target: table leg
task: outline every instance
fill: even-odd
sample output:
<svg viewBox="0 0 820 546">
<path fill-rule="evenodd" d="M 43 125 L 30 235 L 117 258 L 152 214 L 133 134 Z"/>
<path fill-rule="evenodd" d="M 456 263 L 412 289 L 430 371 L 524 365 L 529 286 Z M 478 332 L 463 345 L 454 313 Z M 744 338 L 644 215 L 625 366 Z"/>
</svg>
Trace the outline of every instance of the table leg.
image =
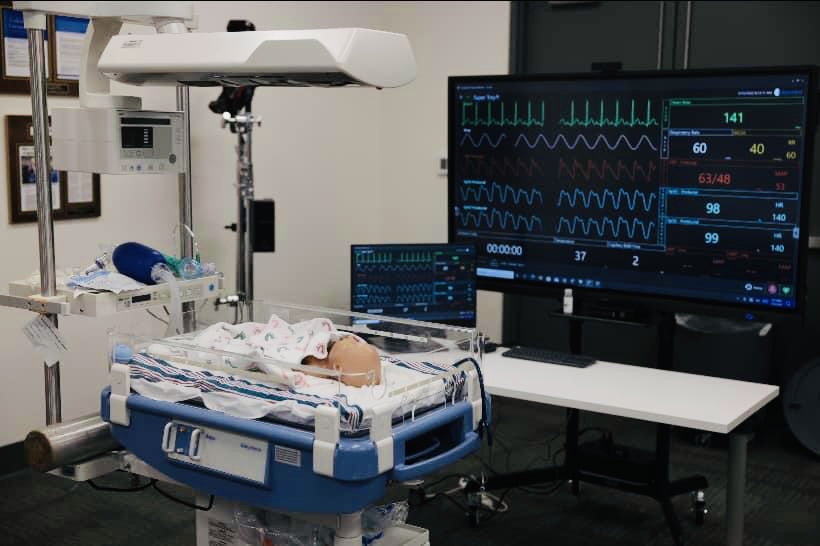
<svg viewBox="0 0 820 546">
<path fill-rule="evenodd" d="M 747 445 L 750 438 L 750 434 L 738 433 L 730 433 L 729 438 L 729 448 L 727 494 L 727 546 L 743 546 L 744 507 L 745 483 L 747 459 Z"/>
</svg>

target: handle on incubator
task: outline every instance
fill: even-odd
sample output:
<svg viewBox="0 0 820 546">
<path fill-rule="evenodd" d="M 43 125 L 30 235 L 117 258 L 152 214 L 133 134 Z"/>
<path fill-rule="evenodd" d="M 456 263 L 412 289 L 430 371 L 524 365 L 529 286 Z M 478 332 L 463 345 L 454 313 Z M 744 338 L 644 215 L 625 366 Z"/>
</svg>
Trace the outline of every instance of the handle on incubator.
<svg viewBox="0 0 820 546">
<path fill-rule="evenodd" d="M 171 432 L 174 426 L 174 422 L 168 422 L 164 427 L 161 446 L 163 451 L 167 453 L 170 453 L 174 451 L 173 446 L 170 445 L 170 440 Z"/>
<path fill-rule="evenodd" d="M 200 451 L 200 439 L 202 430 L 196 427 L 191 434 L 189 443 L 188 456 L 193 460 L 201 460 Z"/>
<path fill-rule="evenodd" d="M 392 479 L 396 481 L 402 482 L 415 479 L 430 473 L 441 467 L 455 462 L 475 451 L 480 443 L 478 436 L 475 432 L 471 432 L 464 436 L 464 440 L 452 448 L 436 456 L 426 459 L 414 464 L 397 464 L 392 471 Z"/>
</svg>

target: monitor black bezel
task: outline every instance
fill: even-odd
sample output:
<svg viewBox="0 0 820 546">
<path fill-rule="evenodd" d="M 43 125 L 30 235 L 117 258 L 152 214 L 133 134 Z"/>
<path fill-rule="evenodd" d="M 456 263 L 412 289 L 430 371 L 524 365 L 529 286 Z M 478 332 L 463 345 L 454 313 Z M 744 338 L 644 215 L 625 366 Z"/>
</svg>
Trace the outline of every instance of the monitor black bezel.
<svg viewBox="0 0 820 546">
<path fill-rule="evenodd" d="M 740 67 L 724 69 L 665 70 L 568 73 L 514 74 L 454 76 L 448 77 L 448 158 L 456 158 L 457 146 L 453 131 L 459 128 L 456 117 L 455 89 L 458 84 L 493 82 L 529 82 L 591 80 L 643 79 L 796 74 L 806 76 L 808 80 L 807 115 L 803 146 L 804 168 L 801 192 L 799 253 L 797 267 L 797 294 L 794 308 L 779 308 L 754 304 L 740 304 L 705 298 L 684 297 L 657 293 L 651 294 L 634 291 L 606 289 L 582 289 L 572 285 L 546 285 L 534 281 L 495 279 L 477 276 L 477 290 L 484 290 L 545 297 L 560 296 L 566 288 L 572 288 L 581 295 L 629 305 L 644 305 L 660 311 L 689 312 L 756 320 L 764 319 L 775 320 L 804 316 L 807 308 L 807 269 L 809 242 L 809 218 L 815 133 L 818 123 L 818 67 L 810 65 L 768 67 Z M 456 184 L 454 171 L 450 168 L 448 172 L 448 242 L 455 243 L 455 226 L 452 213 L 455 199 Z"/>
<path fill-rule="evenodd" d="M 369 244 L 365 243 L 351 244 L 350 249 L 350 302 L 349 307 L 353 312 L 353 300 L 355 292 L 354 270 L 355 268 L 355 248 L 360 247 L 381 248 L 402 246 L 410 248 L 415 247 L 468 247 L 472 249 L 474 259 L 477 258 L 477 250 L 475 244 L 467 243 L 454 243 L 448 242 L 446 243 L 385 243 Z M 473 274 L 476 281 L 474 304 L 474 316 L 473 320 L 450 320 L 445 323 L 437 321 L 425 321 L 455 326 L 468 327 L 472 328 L 477 327 L 478 313 L 477 290 L 478 292 L 478 279 L 477 274 Z M 390 318 L 387 314 L 383 316 Z"/>
</svg>

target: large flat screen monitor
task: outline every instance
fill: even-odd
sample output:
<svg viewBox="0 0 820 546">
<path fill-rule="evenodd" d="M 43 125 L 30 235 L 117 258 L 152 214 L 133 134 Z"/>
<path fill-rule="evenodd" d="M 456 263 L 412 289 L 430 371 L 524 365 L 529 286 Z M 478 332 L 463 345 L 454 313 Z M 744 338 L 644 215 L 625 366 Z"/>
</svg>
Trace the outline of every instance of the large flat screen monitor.
<svg viewBox="0 0 820 546">
<path fill-rule="evenodd" d="M 476 326 L 476 306 L 475 249 L 472 244 L 383 244 L 379 245 L 351 245 L 351 307 L 353 311 L 378 315 L 465 326 Z"/>
<path fill-rule="evenodd" d="M 478 288 L 537 293 L 539 287 L 571 287 L 667 299 L 788 312 L 801 310 L 808 234 L 807 218 L 811 152 L 815 125 L 816 78 L 813 68 L 527 76 L 452 77 L 449 82 L 449 241 L 476 244 Z"/>
</svg>

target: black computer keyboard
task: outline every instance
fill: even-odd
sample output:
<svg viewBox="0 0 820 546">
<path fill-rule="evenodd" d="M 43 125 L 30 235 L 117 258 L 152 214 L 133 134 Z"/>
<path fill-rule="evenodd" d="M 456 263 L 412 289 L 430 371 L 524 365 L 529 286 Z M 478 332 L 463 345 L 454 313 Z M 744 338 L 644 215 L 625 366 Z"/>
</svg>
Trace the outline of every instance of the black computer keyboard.
<svg viewBox="0 0 820 546">
<path fill-rule="evenodd" d="M 514 347 L 502 353 L 502 356 L 512 358 L 522 359 L 584 368 L 596 362 L 594 358 L 582 355 L 575 355 L 552 350 L 529 347 L 515 346 Z"/>
</svg>

